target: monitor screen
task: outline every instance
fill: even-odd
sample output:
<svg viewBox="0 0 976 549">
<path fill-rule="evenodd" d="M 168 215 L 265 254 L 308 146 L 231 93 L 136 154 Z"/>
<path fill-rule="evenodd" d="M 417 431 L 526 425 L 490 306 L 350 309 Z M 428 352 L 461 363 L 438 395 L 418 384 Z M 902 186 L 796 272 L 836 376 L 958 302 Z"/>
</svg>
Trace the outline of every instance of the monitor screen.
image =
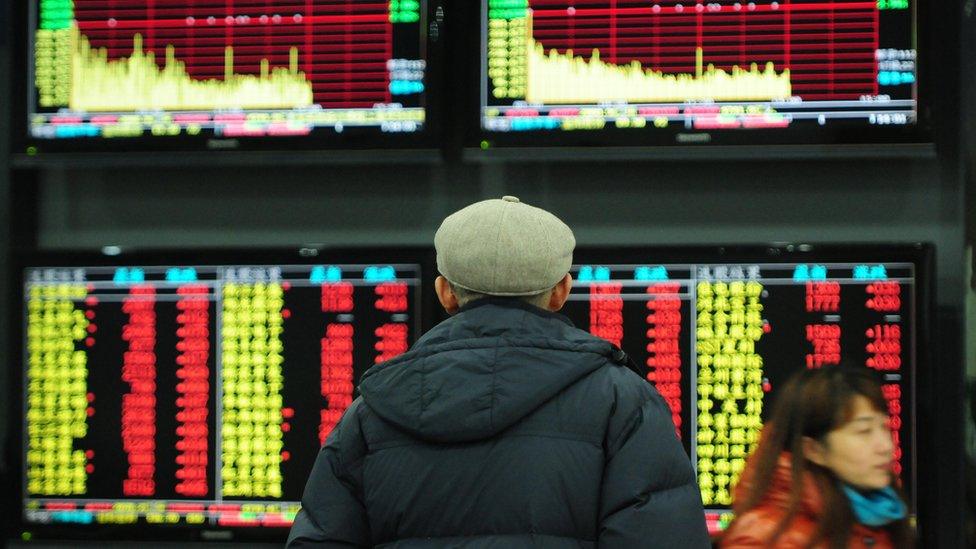
<svg viewBox="0 0 976 549">
<path fill-rule="evenodd" d="M 125 2 L 113 0 L 29 0 L 29 134 L 35 144 L 59 140 L 100 140 L 145 137 L 159 141 L 167 137 L 236 139 L 317 137 L 319 143 L 337 143 L 384 134 L 416 134 L 426 127 L 429 81 L 426 0 L 380 2 L 332 1 L 282 2 L 238 2 L 219 0 Z"/>
<path fill-rule="evenodd" d="M 245 529 L 286 532 L 299 508 L 305 484 L 321 444 L 355 397 L 359 378 L 368 367 L 404 352 L 421 331 L 422 265 L 418 262 L 390 263 L 382 260 L 368 263 L 274 264 L 232 263 L 92 265 L 36 262 L 22 272 L 23 377 L 22 498 L 25 529 L 48 525 L 70 528 L 102 526 Z"/>
<path fill-rule="evenodd" d="M 535 144 L 569 139 L 588 144 L 740 143 L 750 139 L 772 142 L 842 142 L 912 133 L 918 117 L 918 81 L 916 41 L 917 3 L 906 0 L 812 0 L 747 1 L 659 0 L 653 1 L 481 0 L 480 119 L 484 144 Z"/>
<path fill-rule="evenodd" d="M 754 447 L 778 389 L 792 374 L 807 368 L 831 368 L 843 363 L 874 370 L 882 383 L 895 443 L 896 472 L 909 499 L 914 502 L 915 378 L 920 356 L 919 330 L 924 329 L 923 268 L 914 255 L 874 249 L 831 254 L 809 253 L 793 257 L 771 256 L 758 249 L 737 254 L 721 254 L 714 250 L 577 251 L 572 273 L 576 283 L 563 311 L 578 327 L 619 345 L 667 401 L 678 433 L 695 466 L 711 532 L 727 526 L 736 481 Z"/>
</svg>

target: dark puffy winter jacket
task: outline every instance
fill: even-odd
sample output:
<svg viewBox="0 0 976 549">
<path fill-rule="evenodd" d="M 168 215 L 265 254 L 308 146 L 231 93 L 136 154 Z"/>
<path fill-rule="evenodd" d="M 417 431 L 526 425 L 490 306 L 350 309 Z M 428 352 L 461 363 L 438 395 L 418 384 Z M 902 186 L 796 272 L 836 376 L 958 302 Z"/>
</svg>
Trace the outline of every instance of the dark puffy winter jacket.
<svg viewBox="0 0 976 549">
<path fill-rule="evenodd" d="M 305 489 L 302 506 L 290 533 L 287 547 L 484 548 L 696 548 L 709 546 L 700 496 L 690 462 L 677 439 L 668 407 L 654 388 L 627 367 L 623 351 L 573 326 L 566 318 L 512 299 L 478 300 L 422 337 L 408 353 L 366 371 L 359 386 L 360 394 L 322 448 Z"/>
</svg>

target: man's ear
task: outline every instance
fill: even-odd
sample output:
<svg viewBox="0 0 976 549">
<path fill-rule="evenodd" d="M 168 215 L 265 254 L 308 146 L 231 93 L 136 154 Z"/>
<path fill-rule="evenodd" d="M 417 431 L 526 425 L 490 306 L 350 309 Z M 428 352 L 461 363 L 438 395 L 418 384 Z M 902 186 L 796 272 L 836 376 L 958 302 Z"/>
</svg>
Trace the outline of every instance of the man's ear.
<svg viewBox="0 0 976 549">
<path fill-rule="evenodd" d="M 827 450 L 824 444 L 810 437 L 803 437 L 802 441 L 804 457 L 808 460 L 822 467 L 827 467 Z"/>
<path fill-rule="evenodd" d="M 552 291 L 548 305 L 548 310 L 555 312 L 561 310 L 568 298 L 572 287 L 572 276 L 568 272 L 556 285 Z"/>
<path fill-rule="evenodd" d="M 435 280 L 435 291 L 439 300 L 439 301 L 448 314 L 454 314 L 458 312 L 459 308 L 458 301 L 447 279 L 442 276 L 438 276 Z"/>
</svg>

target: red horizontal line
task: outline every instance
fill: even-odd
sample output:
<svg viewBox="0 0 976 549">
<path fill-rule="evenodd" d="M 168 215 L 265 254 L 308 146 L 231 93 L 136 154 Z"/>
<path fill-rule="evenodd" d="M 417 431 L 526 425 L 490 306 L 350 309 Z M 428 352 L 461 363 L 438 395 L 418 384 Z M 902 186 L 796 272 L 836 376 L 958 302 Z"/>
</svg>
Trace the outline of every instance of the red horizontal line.
<svg viewBox="0 0 976 549">
<path fill-rule="evenodd" d="M 633 35 L 650 37 L 663 34 L 674 34 L 680 32 L 697 33 L 697 26 L 677 29 L 670 28 L 664 29 L 649 29 L 645 27 L 622 27 L 618 25 L 615 30 L 609 26 L 601 29 L 555 28 L 534 28 L 533 36 L 537 38 L 556 35 L 560 36 L 569 34 L 579 36 L 608 36 L 612 34 L 619 36 L 628 36 Z M 753 31 L 786 30 L 786 23 L 772 25 L 755 25 L 744 27 L 732 25 L 717 27 L 710 27 L 706 26 L 702 28 L 703 34 L 716 35 L 723 33 L 739 35 L 747 35 Z M 826 29 L 859 29 L 874 30 L 874 24 L 866 23 L 844 23 L 832 25 L 812 24 L 792 24 L 790 28 L 793 33 L 809 30 L 816 31 Z"/>
<path fill-rule="evenodd" d="M 79 0 L 75 2 L 76 5 L 102 5 L 107 6 L 126 5 L 145 6 L 145 0 Z M 211 8 L 219 10 L 226 9 L 227 4 L 225 0 L 216 0 L 212 2 L 208 2 L 204 0 L 196 0 L 195 4 L 201 8 Z M 235 0 L 235 6 L 246 5 L 263 6 L 267 4 L 267 0 Z M 171 4 L 185 4 L 187 0 L 156 0 L 156 5 Z M 286 3 L 280 8 L 284 9 L 291 5 L 295 5 L 295 9 L 304 8 L 304 3 L 296 1 L 290 4 Z"/>
<path fill-rule="evenodd" d="M 282 23 L 282 25 L 304 25 L 370 22 L 374 23 L 386 21 L 388 17 L 384 14 L 379 15 L 322 16 L 313 16 L 304 18 L 301 22 Z M 116 21 L 116 28 L 125 29 L 155 27 L 186 27 L 186 21 L 182 19 L 158 19 L 156 20 L 134 20 Z M 107 21 L 100 24 L 89 22 L 78 22 L 79 30 L 86 31 L 92 28 L 110 28 Z M 235 24 L 227 25 L 223 19 L 217 19 L 212 26 L 204 21 L 203 25 L 211 27 L 236 27 L 241 25 Z M 252 26 L 260 23 L 251 23 Z"/>
<path fill-rule="evenodd" d="M 388 78 L 384 76 L 373 76 L 354 73 L 341 73 L 334 75 L 330 75 L 329 79 L 317 78 L 308 78 L 307 80 L 312 84 L 313 92 L 321 88 L 330 86 L 337 82 L 360 82 L 366 84 L 388 86 Z M 207 70 L 202 69 L 193 72 L 193 78 L 198 79 L 211 78 L 222 79 L 224 72 L 214 67 Z M 252 69 L 238 71 L 238 74 L 245 74 L 256 75 L 257 73 Z"/>
<path fill-rule="evenodd" d="M 323 94 L 330 93 L 334 90 L 359 90 L 359 92 L 364 94 L 373 93 L 383 94 L 387 91 L 388 84 L 384 82 L 375 83 L 369 82 L 356 81 L 354 82 L 328 84 L 321 84 L 316 87 L 315 94 Z"/>
<path fill-rule="evenodd" d="M 658 5 L 664 7 L 670 4 L 676 5 L 681 3 L 687 9 L 693 9 L 688 6 L 694 5 L 697 0 L 616 0 L 618 9 L 631 5 L 641 7 L 646 7 L 649 5 Z M 532 9 L 540 5 L 565 6 L 580 3 L 569 0 L 530 0 L 529 3 Z M 848 5 L 852 3 L 847 0 L 827 0 L 818 5 L 824 6 L 837 5 Z M 728 3 L 722 6 L 725 8 L 731 8 L 732 4 L 731 0 L 723 0 Z M 748 0 L 741 0 L 740 3 L 743 9 L 746 9 Z M 772 2 L 756 2 L 758 8 L 761 5 L 768 5 Z M 875 4 L 861 1 L 861 5 L 868 4 L 872 6 Z M 596 4 L 596 1 L 590 1 L 589 4 Z M 783 6 L 782 0 L 780 0 L 780 6 Z"/>
<path fill-rule="evenodd" d="M 76 4 L 83 3 L 89 5 L 93 4 L 114 5 L 123 5 L 127 4 L 134 5 L 145 5 L 145 0 L 77 0 Z M 213 0 L 208 2 L 207 0 L 195 0 L 194 4 L 205 7 L 210 6 L 219 9 L 225 9 L 227 4 L 226 0 Z M 234 5 L 262 5 L 267 4 L 268 0 L 235 0 Z M 156 5 L 175 4 L 185 4 L 185 0 L 155 0 Z M 290 3 L 299 6 L 305 5 L 298 0 L 295 0 Z M 281 2 L 287 6 L 289 3 Z"/>
<path fill-rule="evenodd" d="M 363 81 L 375 81 L 380 80 L 386 83 L 389 79 L 389 75 L 385 73 L 371 73 L 357 72 L 352 75 L 357 79 Z M 325 82 L 343 80 L 351 77 L 347 74 L 341 73 L 339 74 L 334 74 L 318 76 L 306 77 L 306 79 L 316 84 L 320 82 Z"/>
<path fill-rule="evenodd" d="M 194 59 L 215 59 L 219 58 L 221 63 L 223 62 L 225 46 L 215 47 L 209 46 L 205 47 L 180 45 L 175 50 L 178 60 L 187 61 Z M 257 60 L 268 59 L 273 64 L 278 63 L 287 65 L 289 60 L 289 52 L 280 50 L 275 52 L 265 49 L 253 48 L 241 48 L 233 46 L 235 59 L 252 58 Z M 127 47 L 109 47 L 105 48 L 110 58 L 120 58 L 129 56 L 132 52 L 131 46 Z M 152 51 L 158 60 L 164 55 L 164 48 L 161 44 L 154 48 L 143 45 L 143 51 Z M 299 49 L 299 58 L 303 59 L 309 56 Z M 381 45 L 369 49 L 376 50 L 383 49 Z M 333 48 L 334 51 L 343 52 L 343 48 Z M 365 49 L 357 47 L 349 50 L 354 51 Z M 313 48 L 314 52 L 319 52 L 321 48 Z M 383 55 L 384 61 L 387 56 Z"/>
<path fill-rule="evenodd" d="M 546 29 L 538 29 L 533 33 L 536 37 L 550 35 L 554 32 L 558 32 L 563 35 L 596 36 L 607 36 L 611 35 L 624 36 L 630 35 L 649 36 L 692 34 L 697 35 L 700 30 L 702 34 L 712 36 L 741 35 L 751 35 L 756 32 L 773 30 L 782 32 L 788 27 L 784 25 L 759 25 L 743 29 L 735 26 L 717 27 L 704 27 L 700 29 L 695 26 L 662 28 L 650 31 L 646 28 L 625 29 L 617 28 L 615 33 L 612 27 L 601 29 L 576 29 L 572 28 Z M 843 35 L 851 34 L 851 29 L 859 29 L 874 33 L 875 27 L 869 24 L 853 24 L 845 27 L 821 25 L 802 30 L 801 35 L 817 34 L 810 31 L 834 31 Z"/>
<path fill-rule="evenodd" d="M 719 66 L 739 65 L 755 63 L 762 66 L 769 62 L 773 62 L 778 71 L 783 67 L 784 55 L 764 56 L 749 54 L 742 55 L 709 56 L 704 59 L 705 64 L 711 64 Z M 838 69 L 844 68 L 851 69 L 864 69 L 874 67 L 873 63 L 856 63 L 836 62 L 832 64 L 828 63 L 797 63 L 794 55 L 790 57 L 795 61 L 788 67 L 791 71 L 807 73 L 815 70 L 828 68 L 832 65 Z M 652 56 L 628 56 L 617 63 L 622 64 L 629 63 L 631 59 L 638 61 L 645 69 L 675 63 L 687 65 L 689 60 L 693 60 L 693 56 L 683 56 L 684 61 L 677 61 L 669 54 Z"/>
<path fill-rule="evenodd" d="M 554 17 L 533 20 L 534 27 L 541 23 L 547 25 L 558 20 L 564 20 L 568 25 L 579 26 L 595 25 L 612 19 L 622 26 L 633 24 L 673 25 L 679 22 L 696 23 L 700 20 L 705 24 L 729 25 L 733 24 L 748 25 L 764 22 L 785 20 L 796 21 L 808 20 L 821 21 L 830 18 L 830 20 L 874 20 L 874 12 L 868 11 L 822 12 L 810 11 L 808 12 L 780 13 L 776 12 L 756 13 L 689 13 L 665 15 L 655 14 L 618 15 L 613 17 L 607 14 L 581 16 L 577 14 L 572 16 Z"/>
<path fill-rule="evenodd" d="M 377 69 L 384 70 L 386 65 L 385 61 L 381 63 L 341 62 L 300 64 L 300 69 L 306 72 L 306 80 L 318 80 L 317 72 L 333 72 L 338 68 L 347 67 L 351 69 L 345 72 L 354 72 L 358 74 L 376 74 Z M 223 61 L 219 63 L 202 64 L 198 63 L 190 63 L 185 66 L 190 75 L 207 74 L 212 74 L 223 77 L 224 71 Z M 249 72 L 257 74 L 260 66 L 256 64 L 249 65 L 235 62 L 235 72 L 245 74 Z M 271 68 L 280 68 L 288 65 L 287 63 L 270 63 Z M 303 67 L 308 66 L 308 71 Z"/>
<path fill-rule="evenodd" d="M 702 36 L 700 43 L 696 36 L 667 36 L 649 40 L 637 38 L 617 38 L 618 50 L 624 48 L 620 45 L 631 45 L 630 48 L 645 49 L 659 47 L 658 44 L 664 44 L 685 43 L 720 48 L 737 48 L 741 45 L 754 46 L 762 46 L 755 40 L 768 40 L 769 44 L 783 45 L 785 37 L 772 34 L 748 37 L 728 37 Z M 560 40 L 548 39 L 541 42 L 546 51 L 552 48 L 577 48 L 585 46 L 602 50 L 609 42 L 608 37 L 590 38 L 577 38 L 570 37 Z M 834 42 L 832 47 L 851 46 L 851 42 Z M 872 42 L 863 42 L 861 46 L 872 50 L 872 57 L 874 48 Z M 831 43 L 822 39 L 823 47 L 830 47 Z M 803 44 L 801 40 L 795 40 L 790 43 Z"/>
<path fill-rule="evenodd" d="M 705 65 L 711 64 L 716 65 L 736 65 L 742 62 L 764 65 L 768 62 L 782 61 L 785 55 L 780 55 L 765 57 L 752 55 L 744 56 L 734 55 L 709 55 L 704 58 Z M 836 62 L 837 63 L 793 64 L 789 67 L 792 72 L 802 71 L 806 72 L 819 69 L 829 69 L 833 70 L 848 69 L 872 69 L 877 65 L 873 63 L 864 63 Z M 695 61 L 695 55 L 677 55 L 669 54 L 665 56 L 660 56 L 653 59 L 654 65 L 677 64 L 685 64 Z M 647 69 L 649 64 L 644 60 L 651 60 L 645 56 L 640 58 L 634 57 Z M 626 56 L 628 61 L 619 61 L 620 64 L 626 64 L 632 56 Z M 778 71 L 782 63 L 776 63 Z"/>
<path fill-rule="evenodd" d="M 695 35 L 659 37 L 650 40 L 626 39 L 617 38 L 618 44 L 647 44 L 652 47 L 654 43 L 678 43 L 685 42 L 705 45 L 711 43 L 716 46 L 734 44 L 742 42 L 749 45 L 760 45 L 755 42 L 765 39 L 774 44 L 783 44 L 786 37 L 780 35 L 769 34 L 746 37 L 725 37 L 703 36 L 700 41 Z M 541 42 L 546 49 L 554 47 L 576 47 L 583 46 L 598 47 L 609 43 L 607 37 L 591 38 L 577 38 L 570 37 L 559 40 L 549 39 Z M 802 43 L 806 39 L 819 39 L 825 45 L 830 45 L 829 34 L 824 36 L 815 36 L 809 35 L 795 37 L 790 43 Z M 873 38 L 874 33 L 864 33 L 856 38 Z M 845 42 L 835 40 L 832 45 L 836 47 L 845 44 Z M 865 42 L 862 46 L 874 48 L 872 42 Z M 852 35 L 845 35 L 841 38 L 853 39 Z M 718 43 L 710 42 L 713 40 Z"/>
<path fill-rule="evenodd" d="M 377 103 L 387 102 L 385 97 L 372 101 L 337 101 L 329 102 L 317 101 L 317 103 L 326 108 L 372 108 Z"/>
<path fill-rule="evenodd" d="M 312 56 L 299 54 L 300 61 L 311 59 L 318 60 L 343 59 L 347 58 L 356 60 L 370 57 L 386 62 L 388 55 L 381 49 L 360 47 L 345 53 L 340 49 L 335 49 L 341 53 L 331 53 L 327 50 L 322 52 L 317 48 Z M 193 55 L 177 55 L 179 60 L 189 63 L 203 63 L 224 64 L 223 49 L 210 54 L 200 51 Z M 235 63 L 251 61 L 257 63 L 267 58 L 267 54 L 242 54 L 235 47 L 234 54 Z M 182 49 L 179 53 L 185 53 Z"/>
<path fill-rule="evenodd" d="M 829 3 L 803 4 L 781 4 L 778 9 L 773 9 L 771 5 L 756 5 L 754 10 L 744 10 L 747 15 L 751 13 L 818 11 L 838 11 L 877 10 L 877 5 L 872 2 L 853 2 L 840 4 Z M 595 15 L 608 15 L 625 16 L 630 14 L 653 15 L 664 15 L 692 13 L 697 13 L 694 8 L 686 8 L 679 11 L 674 7 L 661 7 L 659 11 L 655 13 L 651 7 L 633 8 L 621 8 L 576 8 L 573 16 L 580 17 Z M 532 9 L 533 19 L 552 17 L 567 17 L 566 10 L 546 9 Z M 704 10 L 701 14 L 717 13 Z"/>
<path fill-rule="evenodd" d="M 572 16 L 552 17 L 532 20 L 535 28 L 550 26 L 560 21 L 566 26 L 581 27 L 598 25 L 603 26 L 612 19 L 616 21 L 618 27 L 652 25 L 675 25 L 679 23 L 696 24 L 701 19 L 703 25 L 743 25 L 748 26 L 764 22 L 777 21 L 786 21 L 807 20 L 822 21 L 830 16 L 834 20 L 853 20 L 874 21 L 873 13 L 852 12 L 830 13 L 805 12 L 792 14 L 780 14 L 740 16 L 723 16 L 719 14 L 701 14 L 700 18 L 698 14 L 693 13 L 689 15 L 670 15 L 662 20 L 659 14 L 647 16 L 640 15 L 612 17 L 608 14 L 582 16 L 576 15 Z"/>
<path fill-rule="evenodd" d="M 658 54 L 679 53 L 692 54 L 689 46 L 698 44 L 685 45 L 671 46 L 655 45 L 639 48 L 633 47 L 617 48 L 618 57 L 625 51 L 632 54 L 641 52 Z M 750 45 L 746 51 L 751 57 L 781 56 L 785 54 L 782 43 L 774 43 L 765 48 L 760 48 Z M 706 60 L 713 57 L 716 53 L 729 52 L 741 54 L 744 50 L 740 45 L 733 43 L 726 43 L 722 45 L 706 45 L 703 49 Z M 835 58 L 858 59 L 865 59 L 874 60 L 874 52 L 866 50 L 862 52 L 840 52 L 832 54 Z M 804 54 L 800 53 L 792 56 L 809 59 L 823 59 L 826 54 Z M 590 55 L 589 51 L 576 48 L 574 52 L 585 59 Z M 608 46 L 599 48 L 604 55 L 612 49 Z M 631 57 L 640 57 L 635 55 Z"/>
<path fill-rule="evenodd" d="M 563 22 L 550 21 L 548 24 L 534 25 L 533 36 L 540 36 L 546 33 L 555 32 L 582 34 L 609 34 L 616 29 L 616 34 L 642 34 L 646 35 L 688 32 L 695 33 L 700 29 L 705 32 L 727 32 L 748 33 L 756 29 L 762 28 L 768 25 L 774 28 L 785 27 L 785 22 L 776 21 L 763 24 L 747 25 L 710 25 L 706 24 L 699 27 L 698 23 L 691 23 L 680 25 L 641 25 L 627 26 L 618 24 L 613 25 L 609 18 L 594 26 L 580 26 L 568 25 Z M 860 21 L 852 23 L 813 23 L 806 26 L 803 31 L 847 28 L 859 26 L 872 29 L 877 26 L 872 22 Z M 803 24 L 791 22 L 792 27 Z"/>
<path fill-rule="evenodd" d="M 795 43 L 790 45 L 791 50 L 823 52 L 826 56 L 831 48 L 830 44 L 817 43 L 815 44 Z M 749 49 L 756 52 L 767 51 L 762 49 L 764 46 L 775 51 L 782 51 L 783 47 L 783 42 L 771 42 L 767 44 L 749 44 Z M 867 45 L 861 45 L 865 49 L 860 53 L 850 44 L 846 44 L 842 49 L 835 45 L 834 48 L 843 50 L 837 53 L 856 54 L 874 57 L 874 50 L 867 51 Z M 574 54 L 585 58 L 589 56 L 593 48 L 577 49 L 574 50 Z M 699 46 L 695 41 L 688 40 L 684 41 L 672 40 L 667 43 L 676 44 L 683 44 L 687 47 L 692 46 Z M 704 49 L 706 53 L 714 46 L 705 45 Z M 605 51 L 602 47 L 600 51 Z M 550 50 L 547 46 L 546 51 Z M 660 46 L 663 48 L 667 46 Z"/>
<path fill-rule="evenodd" d="M 327 100 L 332 99 L 342 100 L 343 99 L 354 100 L 356 99 L 363 100 L 368 98 L 375 99 L 375 102 L 384 102 L 386 97 L 383 93 L 369 92 L 356 92 L 351 91 L 347 92 L 326 92 L 313 94 L 313 98 L 323 98 Z"/>
<path fill-rule="evenodd" d="M 871 93 L 873 89 L 874 81 L 869 82 L 842 84 L 834 84 L 832 87 L 836 89 L 849 90 L 864 90 L 865 93 Z M 822 84 L 792 84 L 792 88 L 794 91 L 799 90 L 812 90 L 823 89 L 826 87 Z"/>
<path fill-rule="evenodd" d="M 843 70 L 862 70 L 866 67 L 848 66 L 842 63 L 835 63 L 832 71 L 829 63 L 813 66 L 793 65 L 786 68 L 781 61 L 773 63 L 777 71 L 788 68 L 795 74 L 816 74 L 820 73 L 827 74 L 845 74 Z M 673 57 L 647 58 L 638 59 L 645 70 L 654 70 L 666 72 L 670 69 L 694 66 L 694 58 L 690 57 L 679 58 Z M 741 67 L 755 63 L 760 66 L 764 66 L 768 62 L 774 62 L 763 59 L 751 58 L 747 57 L 739 59 L 732 56 L 728 56 L 721 61 L 705 58 L 705 65 L 713 65 L 719 68 L 735 66 Z M 869 77 L 873 78 L 873 70 Z"/>
<path fill-rule="evenodd" d="M 856 81 L 862 79 L 873 83 L 876 73 L 846 73 L 832 72 L 830 73 L 824 73 L 836 80 L 852 80 Z M 791 81 L 797 82 L 816 81 L 822 82 L 821 77 L 814 78 L 814 74 L 799 75 L 795 76 L 791 75 Z"/>
<path fill-rule="evenodd" d="M 705 64 L 719 62 L 726 60 L 744 60 L 761 64 L 768 62 L 774 62 L 779 65 L 786 60 L 786 53 L 781 51 L 775 52 L 756 52 L 749 50 L 738 50 L 734 48 L 718 50 L 705 50 L 704 59 Z M 629 64 L 633 59 L 646 65 L 647 60 L 652 59 L 656 62 L 661 59 L 673 59 L 678 58 L 695 60 L 695 55 L 686 48 L 675 48 L 666 50 L 644 49 L 640 53 L 628 52 L 618 52 L 614 58 L 605 51 L 601 59 L 605 62 L 609 59 L 613 59 L 612 63 L 623 65 Z M 826 52 L 811 59 L 807 57 L 807 61 L 833 61 L 858 63 L 862 66 L 874 66 L 874 61 L 866 56 L 851 57 L 847 56 L 831 56 Z M 801 62 L 798 66 L 805 66 Z M 792 54 L 791 59 L 796 57 Z"/>
<path fill-rule="evenodd" d="M 870 59 L 873 61 L 862 64 L 873 64 L 874 54 L 860 53 L 845 53 L 825 54 L 821 53 L 807 54 L 791 53 L 791 57 L 794 61 L 799 60 L 815 60 L 820 61 L 826 59 Z M 751 48 L 745 52 L 744 58 L 757 61 L 761 60 L 775 60 L 785 58 L 785 52 L 779 51 L 762 52 Z M 727 48 L 709 48 L 705 56 L 705 61 L 722 58 L 714 52 L 723 52 L 736 53 L 738 58 L 743 58 L 743 51 L 732 46 Z M 668 56 L 674 53 L 687 53 L 687 47 L 661 47 L 644 50 L 657 56 Z M 632 56 L 625 56 L 639 60 L 649 58 L 646 56 Z M 806 66 L 809 64 L 802 64 L 799 66 Z"/>
<path fill-rule="evenodd" d="M 287 55 L 287 47 L 298 46 L 302 36 L 257 36 L 252 39 L 245 40 L 236 34 L 230 44 L 223 36 L 210 38 L 192 37 L 188 38 L 178 37 L 162 37 L 157 34 L 154 40 L 178 47 L 191 46 L 198 48 L 209 47 L 218 47 L 223 48 L 230 45 L 236 50 L 248 48 L 268 50 L 272 48 L 282 50 Z M 382 34 L 352 34 L 347 36 L 338 36 L 325 39 L 318 37 L 312 42 L 313 46 L 347 43 L 357 44 L 374 42 L 385 43 L 386 36 Z M 89 42 L 97 42 L 89 35 Z M 118 42 L 119 38 L 111 41 Z M 128 41 L 131 46 L 131 40 Z M 303 49 L 302 45 L 299 50 Z"/>
<path fill-rule="evenodd" d="M 827 58 L 840 59 L 854 59 L 864 57 L 874 58 L 873 52 L 856 53 L 840 52 L 827 55 Z M 793 52 L 790 56 L 795 60 L 800 60 L 809 59 L 822 60 L 825 56 L 819 53 L 806 54 Z"/>
<path fill-rule="evenodd" d="M 668 37 L 659 37 L 653 41 L 664 44 L 684 43 L 691 44 L 700 44 L 695 36 L 670 36 Z M 850 43 L 836 40 L 832 42 L 829 41 L 829 34 L 818 38 L 827 38 L 827 40 L 822 40 L 815 45 L 821 45 L 826 48 L 831 47 L 837 48 L 852 47 L 859 45 L 863 47 L 872 47 L 867 43 Z M 767 40 L 771 44 L 783 44 L 784 40 L 784 36 L 770 35 L 750 36 L 749 45 L 758 46 L 763 45 L 758 41 Z M 547 51 L 552 48 L 551 43 L 564 44 L 568 46 L 569 40 L 557 41 L 551 41 L 547 40 L 542 44 Z M 802 41 L 790 41 L 791 47 L 806 46 L 812 44 Z M 874 34 L 864 33 L 856 38 L 872 40 L 874 36 Z M 805 39 L 812 39 L 813 37 L 806 36 Z M 854 38 L 848 35 L 843 38 Z"/>
<path fill-rule="evenodd" d="M 233 17 L 246 16 L 256 20 L 262 16 L 270 17 L 277 15 L 283 19 L 291 17 L 297 13 L 304 16 L 307 12 L 304 5 L 298 5 L 294 9 L 286 11 L 284 7 L 274 5 L 275 13 L 260 13 L 254 14 L 242 12 L 241 7 L 234 5 L 234 13 L 207 13 L 206 8 L 185 6 L 172 8 L 164 7 L 156 7 L 152 12 L 159 16 L 187 17 L 204 18 L 211 16 L 216 17 Z M 76 16 L 81 15 L 96 17 L 113 17 L 117 19 L 123 18 L 130 14 L 134 16 L 146 14 L 150 11 L 143 2 L 139 7 L 130 8 L 126 6 L 114 8 L 110 7 L 91 8 L 85 7 L 75 7 Z M 356 12 L 372 11 L 387 14 L 389 5 L 381 3 L 364 4 L 357 2 L 349 4 L 349 7 L 341 6 L 318 5 L 312 10 L 312 14 Z M 195 15 L 203 12 L 206 15 Z M 255 6 L 256 10 L 263 6 Z"/>
<path fill-rule="evenodd" d="M 807 101 L 822 100 L 844 100 L 857 99 L 864 94 L 856 93 L 849 93 L 845 94 L 833 93 L 829 93 L 825 94 L 803 94 L 802 98 Z M 874 93 L 872 91 L 865 93 Z"/>
<path fill-rule="evenodd" d="M 156 31 L 161 35 L 171 35 L 175 37 L 196 36 L 203 36 L 210 34 L 221 37 L 225 36 L 226 30 L 225 26 L 213 26 L 175 27 L 157 28 L 150 25 L 143 29 L 122 29 L 129 32 L 122 32 L 117 28 L 110 28 L 104 25 L 102 21 L 84 23 L 90 27 L 85 30 L 87 37 L 96 34 L 112 34 L 124 36 L 130 36 L 141 30 L 151 30 Z M 234 26 L 234 37 L 242 36 L 261 37 L 270 36 L 289 36 L 304 37 L 305 33 L 304 25 L 290 25 L 283 27 L 254 27 Z M 313 29 L 313 35 L 318 36 L 339 34 L 337 35 L 356 34 L 371 32 L 383 32 L 387 30 L 388 24 L 360 23 L 353 27 L 348 27 L 341 25 L 318 26 Z"/>
<path fill-rule="evenodd" d="M 313 83 L 313 88 L 320 83 L 325 82 L 351 80 L 375 82 L 379 81 L 387 82 L 390 76 L 386 73 L 354 71 L 338 72 L 333 71 L 326 75 L 306 75 L 306 80 Z M 221 66 L 199 67 L 195 67 L 189 72 L 196 78 L 212 77 L 223 78 L 225 69 Z M 258 75 L 258 67 L 235 67 L 236 74 L 247 74 Z"/>
</svg>

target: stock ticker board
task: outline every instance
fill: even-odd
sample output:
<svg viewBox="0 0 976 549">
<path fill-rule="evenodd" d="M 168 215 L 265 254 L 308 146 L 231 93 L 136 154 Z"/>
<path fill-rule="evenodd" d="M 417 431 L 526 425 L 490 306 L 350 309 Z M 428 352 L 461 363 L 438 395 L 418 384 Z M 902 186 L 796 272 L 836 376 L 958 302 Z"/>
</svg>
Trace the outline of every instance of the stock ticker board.
<svg viewBox="0 0 976 549">
<path fill-rule="evenodd" d="M 907 0 L 716 0 L 626 0 L 583 2 L 568 0 L 482 0 L 481 129 L 490 132 L 555 132 L 568 130 L 695 131 L 833 127 L 839 123 L 866 126 L 910 126 L 917 122 L 916 4 Z"/>
<path fill-rule="evenodd" d="M 31 0 L 31 53 L 30 135 L 36 139 L 201 135 L 221 138 L 300 136 L 316 133 L 369 132 L 418 132 L 425 126 L 426 57 L 425 0 L 269 2 L 122 0 Z"/>
<path fill-rule="evenodd" d="M 895 442 L 895 472 L 912 499 L 914 418 L 912 400 L 916 351 L 916 269 L 913 263 L 813 263 L 718 263 L 653 265 L 607 264 L 574 266 L 576 284 L 563 311 L 578 327 L 621 346 L 667 401 L 678 433 L 695 466 L 711 531 L 720 530 L 729 520 L 734 487 L 757 440 L 776 390 L 793 374 L 804 369 L 845 365 L 872 369 L 881 379 Z"/>
<path fill-rule="evenodd" d="M 29 524 L 149 524 L 211 527 L 290 526 L 318 448 L 357 394 L 355 387 L 366 368 L 402 353 L 436 318 L 421 318 L 421 288 L 429 288 L 418 264 L 288 265 L 29 267 L 23 278 L 23 516 Z M 915 387 L 922 313 L 922 268 L 914 261 L 695 261 L 644 264 L 641 253 L 589 255 L 583 251 L 573 269 L 574 287 L 562 312 L 578 327 L 621 346 L 666 400 L 680 438 L 694 464 L 711 531 L 726 525 L 735 485 L 780 386 L 795 372 L 844 364 L 873 370 L 881 381 L 895 441 L 895 472 L 912 503 L 915 496 Z"/>
<path fill-rule="evenodd" d="M 113 267 L 34 268 L 26 271 L 24 282 L 24 511 L 27 522 L 81 524 L 197 524 L 205 526 L 290 526 L 319 448 L 356 395 L 355 385 L 367 367 L 403 353 L 419 332 L 420 265 L 392 265 Z"/>
</svg>

